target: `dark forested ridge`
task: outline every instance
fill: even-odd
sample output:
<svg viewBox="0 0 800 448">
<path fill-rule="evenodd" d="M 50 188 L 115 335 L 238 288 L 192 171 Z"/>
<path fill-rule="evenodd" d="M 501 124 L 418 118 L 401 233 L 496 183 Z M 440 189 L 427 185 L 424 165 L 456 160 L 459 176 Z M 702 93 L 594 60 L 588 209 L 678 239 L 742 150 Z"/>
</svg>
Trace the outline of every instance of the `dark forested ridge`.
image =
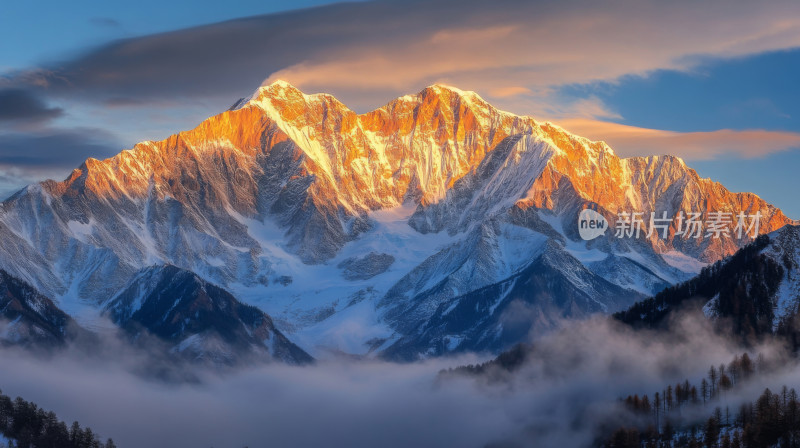
<svg viewBox="0 0 800 448">
<path fill-rule="evenodd" d="M 0 434 L 9 440 L 9 448 L 116 448 L 112 438 L 103 443 L 98 436 L 89 427 L 83 428 L 77 421 L 68 427 L 64 422 L 60 421 L 54 413 L 43 410 L 33 403 L 26 401 L 19 397 L 13 400 L 0 392 Z"/>
<path fill-rule="evenodd" d="M 761 235 L 752 243 L 731 256 L 703 269 L 699 275 L 688 281 L 665 289 L 654 297 L 637 303 L 627 310 L 614 314 L 615 318 L 634 327 L 661 327 L 672 312 L 683 307 L 701 306 L 714 298 L 713 313 L 718 317 L 725 318 L 731 323 L 733 332 L 745 339 L 756 336 L 773 333 L 775 316 L 773 298 L 787 269 L 792 269 L 794 261 L 790 259 L 777 261 L 761 252 L 770 244 L 770 238 L 766 235 Z"/>
<path fill-rule="evenodd" d="M 447 375 L 459 374 L 470 375 L 482 375 L 499 372 L 512 372 L 524 364 L 531 354 L 533 348 L 526 344 L 518 344 L 507 351 L 500 354 L 496 358 L 486 362 L 478 364 L 472 364 L 440 371 L 440 377 Z"/>
</svg>

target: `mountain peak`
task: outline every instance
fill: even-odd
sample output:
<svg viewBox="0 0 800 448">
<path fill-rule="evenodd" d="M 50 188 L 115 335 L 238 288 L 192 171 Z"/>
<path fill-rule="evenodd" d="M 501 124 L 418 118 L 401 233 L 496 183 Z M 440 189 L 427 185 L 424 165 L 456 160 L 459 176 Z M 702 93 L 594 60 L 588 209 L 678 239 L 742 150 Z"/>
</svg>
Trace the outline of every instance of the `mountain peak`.
<svg viewBox="0 0 800 448">
<path fill-rule="evenodd" d="M 405 95 L 395 99 L 382 109 L 390 108 L 394 105 L 398 103 L 427 104 L 438 102 L 450 103 L 464 105 L 478 113 L 485 111 L 498 111 L 492 105 L 487 102 L 474 91 L 463 90 L 453 86 L 439 83 L 435 83 L 424 88 L 415 95 Z"/>
<path fill-rule="evenodd" d="M 256 92 L 259 94 L 266 92 L 273 95 L 289 96 L 294 95 L 300 95 L 307 96 L 302 91 L 287 81 L 280 79 L 268 84 L 264 84 L 258 88 Z"/>
<path fill-rule="evenodd" d="M 325 93 L 306 94 L 286 80 L 279 79 L 269 83 L 265 83 L 260 86 L 248 97 L 244 97 L 235 102 L 228 110 L 238 110 L 250 106 L 256 106 L 268 112 L 271 110 L 281 110 L 287 108 L 297 108 L 300 104 L 307 108 L 310 103 L 327 103 L 333 105 L 338 108 L 349 111 L 347 107 L 332 95 Z"/>
<path fill-rule="evenodd" d="M 274 87 L 289 88 L 293 89 L 298 90 L 296 87 L 289 82 L 285 80 L 281 79 L 277 79 L 272 82 L 268 84 L 262 84 L 262 87 L 267 87 L 269 88 Z"/>
<path fill-rule="evenodd" d="M 423 89 L 419 94 L 423 95 L 427 92 L 433 92 L 437 94 L 441 94 L 446 93 L 455 94 L 461 97 L 474 98 L 478 99 L 483 100 L 476 92 L 468 90 L 463 90 L 457 87 L 441 83 L 435 83 L 428 86 Z"/>
</svg>

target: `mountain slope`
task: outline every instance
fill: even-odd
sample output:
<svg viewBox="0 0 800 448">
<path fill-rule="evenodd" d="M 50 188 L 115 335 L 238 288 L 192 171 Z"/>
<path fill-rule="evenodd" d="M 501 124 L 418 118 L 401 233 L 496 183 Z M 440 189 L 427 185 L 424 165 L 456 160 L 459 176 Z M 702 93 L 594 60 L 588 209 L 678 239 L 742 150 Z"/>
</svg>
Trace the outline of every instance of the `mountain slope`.
<svg viewBox="0 0 800 448">
<path fill-rule="evenodd" d="M 105 161 L 89 159 L 62 182 L 48 181 L 26 188 L 4 202 L 0 214 L 0 266 L 59 300 L 101 303 L 119 292 L 143 267 L 169 263 L 221 286 L 273 316 L 277 325 L 309 349 L 334 340 L 337 349 L 360 353 L 394 344 L 433 317 L 438 306 L 487 287 L 506 282 L 530 265 L 550 242 L 577 260 L 597 284 L 618 266 L 630 267 L 630 274 L 608 278 L 616 288 L 613 297 L 597 297 L 601 311 L 619 309 L 618 293 L 632 300 L 694 275 L 696 267 L 734 252 L 750 239 L 679 238 L 672 227 L 667 238 L 617 239 L 610 233 L 586 243 L 577 236 L 577 216 L 588 206 L 604 215 L 613 228 L 617 213 L 626 211 L 679 213 L 716 211 L 762 213 L 761 232 L 770 232 L 790 222 L 780 211 L 751 193 L 732 193 L 688 168 L 681 160 L 670 156 L 621 159 L 604 143 L 585 140 L 551 124 L 497 110 L 474 93 L 439 85 L 397 99 L 367 114 L 356 114 L 328 94 L 306 95 L 285 82 L 275 82 L 236 103 L 234 107 L 162 142 L 144 142 Z M 370 272 L 353 272 L 352 266 L 362 266 Z M 581 305 L 580 315 L 596 309 Z"/>
<path fill-rule="evenodd" d="M 173 345 L 172 351 L 196 360 L 208 360 L 215 363 L 232 364 L 242 360 L 259 357 L 278 360 L 292 364 L 303 364 L 313 361 L 310 356 L 286 338 L 274 325 L 270 317 L 256 308 L 240 303 L 228 292 L 201 279 L 196 275 L 173 266 L 155 266 L 142 271 L 117 295 L 108 302 L 105 307 L 111 319 L 137 339 L 145 331 Z"/>
<path fill-rule="evenodd" d="M 63 345 L 68 341 L 74 339 L 86 333 L 74 322 L 71 317 L 58 308 L 51 300 L 41 294 L 30 285 L 12 276 L 4 271 L 0 270 L 0 344 L 9 345 L 35 346 L 43 348 L 50 348 Z"/>
<path fill-rule="evenodd" d="M 595 275 L 556 243 L 549 242 L 541 253 L 524 269 L 501 282 L 484 287 L 453 298 L 434 300 L 429 306 L 435 308 L 423 318 L 410 320 L 417 326 L 406 329 L 405 336 L 384 350 L 383 356 L 393 359 L 413 360 L 420 354 L 435 356 L 453 352 L 478 350 L 498 353 L 530 338 L 531 334 L 542 333 L 555 327 L 559 320 L 584 318 L 593 313 L 607 313 L 623 308 L 644 296 L 634 291 L 624 289 Z M 387 314 L 387 319 L 396 319 L 404 325 L 409 321 L 408 314 L 419 313 L 418 308 L 427 306 L 432 298 L 428 296 L 411 301 L 410 307 L 397 307 Z M 441 290 L 446 285 L 440 284 L 435 288 Z"/>
<path fill-rule="evenodd" d="M 660 326 L 676 310 L 688 306 L 701 307 L 710 319 L 725 319 L 732 324 L 734 333 L 746 338 L 761 336 L 766 334 L 796 332 L 800 302 L 800 226 L 790 225 L 768 235 L 762 235 L 751 245 L 703 270 L 699 276 L 687 282 L 667 289 L 654 297 L 639 303 L 615 316 L 622 321 L 635 326 Z"/>
</svg>

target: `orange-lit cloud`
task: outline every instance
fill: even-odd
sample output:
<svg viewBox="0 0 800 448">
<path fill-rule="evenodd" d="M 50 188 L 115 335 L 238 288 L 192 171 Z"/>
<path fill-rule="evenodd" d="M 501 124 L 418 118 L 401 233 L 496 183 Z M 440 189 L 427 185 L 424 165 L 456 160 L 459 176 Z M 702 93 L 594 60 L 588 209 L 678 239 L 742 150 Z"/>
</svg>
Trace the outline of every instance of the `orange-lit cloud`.
<svg viewBox="0 0 800 448">
<path fill-rule="evenodd" d="M 526 115 L 538 111 L 529 108 L 532 101 L 540 104 L 553 99 L 536 95 L 541 91 L 566 84 L 616 80 L 625 75 L 645 75 L 659 69 L 692 70 L 698 56 L 735 57 L 800 46 L 800 2 L 783 0 L 761 3 L 746 1 L 603 2 L 583 1 L 546 2 L 522 0 L 498 0 L 491 2 L 472 0 L 388 0 L 376 2 L 345 3 L 238 20 L 116 42 L 69 61 L 11 76 L 13 81 L 46 87 L 51 94 L 79 93 L 83 99 L 98 96 L 105 100 L 123 95 L 139 99 L 188 98 L 231 98 L 249 93 L 262 80 L 286 79 L 304 90 L 330 92 L 360 111 L 380 106 L 392 98 L 440 81 L 482 94 L 502 108 Z"/>
<path fill-rule="evenodd" d="M 526 87 L 516 86 L 510 86 L 506 87 L 501 87 L 490 89 L 488 93 L 490 97 L 499 98 L 504 98 L 527 94 L 531 94 L 532 90 Z"/>
<path fill-rule="evenodd" d="M 745 158 L 761 157 L 776 152 L 800 147 L 800 133 L 762 130 L 758 129 L 746 130 L 731 130 L 727 129 L 704 132 L 691 132 L 685 133 L 637 127 L 589 119 L 580 118 L 560 120 L 556 123 L 573 133 L 595 140 L 604 140 L 622 157 L 671 154 L 690 160 L 712 159 L 725 154 L 731 154 Z"/>
<path fill-rule="evenodd" d="M 727 58 L 800 46 L 800 2 L 772 2 L 768 4 L 711 1 L 700 3 L 670 2 L 640 2 L 633 8 L 629 2 L 565 2 L 555 6 L 534 2 L 484 6 L 476 2 L 465 2 L 459 7 L 474 10 L 479 19 L 457 28 L 446 22 L 439 27 L 434 22 L 444 16 L 426 15 L 432 22 L 429 29 L 419 24 L 409 25 L 414 31 L 391 41 L 366 39 L 316 54 L 274 72 L 265 80 L 285 79 L 306 90 L 335 92 L 346 102 L 364 108 L 361 96 L 367 86 L 370 98 L 378 91 L 405 93 L 435 82 L 445 82 L 495 99 L 499 107 L 519 113 L 538 112 L 525 108 L 532 98 L 542 103 L 553 99 L 530 94 L 552 86 L 600 81 L 613 81 L 627 75 L 645 75 L 659 69 L 691 70 L 699 55 Z M 372 107 L 382 104 L 373 99 Z"/>
<path fill-rule="evenodd" d="M 479 43 L 487 41 L 492 41 L 509 37 L 510 35 L 517 27 L 516 25 L 501 25 L 475 29 L 469 28 L 463 28 L 445 29 L 437 32 L 431 37 L 430 41 L 432 44 L 453 43 L 473 45 Z"/>
</svg>

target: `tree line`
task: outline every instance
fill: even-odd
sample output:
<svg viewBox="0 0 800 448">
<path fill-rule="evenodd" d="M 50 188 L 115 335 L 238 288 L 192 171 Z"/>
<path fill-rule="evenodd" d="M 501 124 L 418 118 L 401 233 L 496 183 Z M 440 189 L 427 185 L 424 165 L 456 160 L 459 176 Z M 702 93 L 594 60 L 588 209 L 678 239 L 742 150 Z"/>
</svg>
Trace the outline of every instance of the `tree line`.
<svg viewBox="0 0 800 448">
<path fill-rule="evenodd" d="M 681 428 L 678 434 L 668 421 L 664 432 L 658 432 L 652 426 L 643 431 L 635 427 L 620 428 L 613 433 L 605 446 L 616 448 L 640 447 L 653 448 L 669 447 L 706 448 L 800 448 L 800 401 L 795 389 L 789 389 L 784 385 L 779 393 L 774 393 L 767 387 L 755 402 L 747 402 L 740 405 L 736 413 L 732 415 L 727 406 L 724 412 L 717 406 L 710 417 L 703 423 L 697 423 Z"/>
<path fill-rule="evenodd" d="M 686 282 L 666 288 L 655 296 L 637 303 L 627 310 L 614 314 L 616 319 L 635 327 L 647 327 L 652 328 L 661 326 L 671 312 L 690 303 L 693 298 L 702 298 L 702 303 L 716 296 L 715 310 L 719 317 L 724 317 L 731 325 L 731 330 L 733 334 L 744 341 L 751 341 L 763 335 L 773 334 L 774 310 L 772 299 L 787 269 L 792 269 L 793 263 L 791 259 L 786 258 L 780 262 L 776 261 L 760 252 L 769 244 L 769 237 L 761 234 L 754 242 L 728 257 L 702 269 L 699 275 Z M 794 329 L 787 328 L 785 334 Z"/>
<path fill-rule="evenodd" d="M 755 376 L 770 371 L 773 365 L 760 355 L 753 360 L 748 353 L 735 357 L 728 365 L 710 366 L 706 376 L 698 383 L 692 383 L 687 380 L 666 387 L 650 395 L 629 395 L 620 401 L 628 412 L 626 422 L 612 431 L 606 431 L 605 443 L 599 444 L 607 448 L 673 448 L 678 447 L 701 448 L 760 448 L 764 447 L 800 448 L 800 401 L 795 390 L 784 386 L 780 393 L 776 394 L 767 389 L 755 402 L 742 404 L 735 409 L 719 405 L 720 399 Z M 702 410 L 714 406 L 709 418 L 702 418 Z"/>
<path fill-rule="evenodd" d="M 0 391 L 0 434 L 10 440 L 9 448 L 116 448 L 115 442 L 109 438 L 105 443 L 101 442 L 99 437 L 88 427 L 82 428 L 78 422 L 74 422 L 70 427 L 58 419 L 55 413 L 43 410 L 36 405 L 19 397 L 12 399 Z"/>
</svg>

